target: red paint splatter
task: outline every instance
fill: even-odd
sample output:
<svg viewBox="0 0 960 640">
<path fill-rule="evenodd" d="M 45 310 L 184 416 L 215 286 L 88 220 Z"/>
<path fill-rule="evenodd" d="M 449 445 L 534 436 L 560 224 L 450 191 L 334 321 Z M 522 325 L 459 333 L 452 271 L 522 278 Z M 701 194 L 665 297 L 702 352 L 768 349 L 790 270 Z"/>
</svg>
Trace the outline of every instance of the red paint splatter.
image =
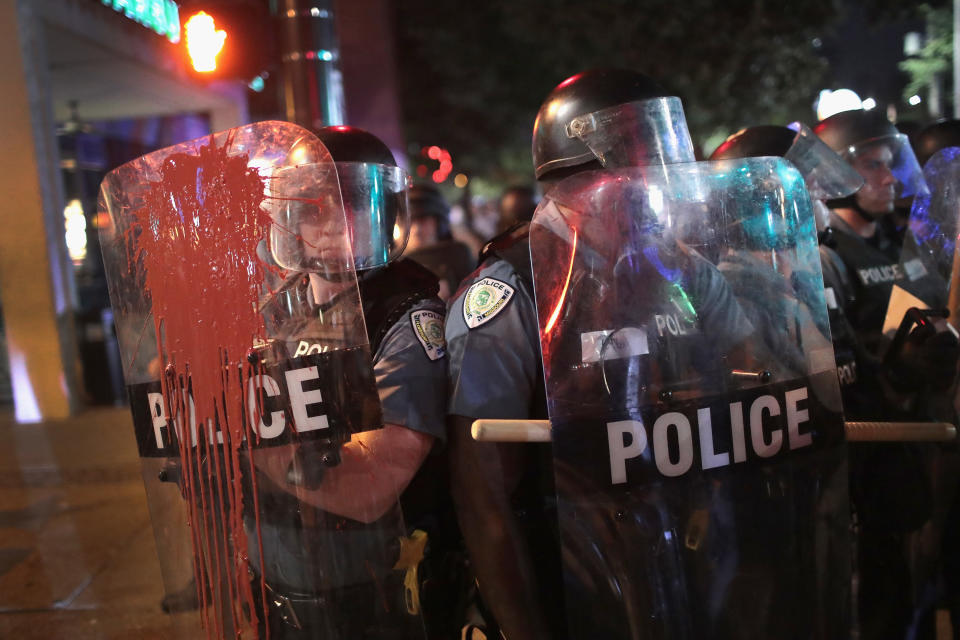
<svg viewBox="0 0 960 640">
<path fill-rule="evenodd" d="M 142 262 L 153 310 L 159 351 L 167 372 L 162 379 L 164 397 L 172 411 L 179 438 L 184 487 L 194 548 L 195 571 L 206 629 L 212 632 L 208 611 L 213 608 L 213 631 L 221 638 L 232 628 L 235 635 L 245 623 L 237 603 L 245 603 L 252 613 L 255 608 L 245 560 L 247 541 L 243 525 L 240 450 L 245 434 L 245 382 L 240 372 L 254 373 L 244 360 L 255 339 L 264 335 L 263 321 L 256 307 L 265 273 L 256 253 L 257 244 L 268 235 L 271 220 L 261 208 L 265 190 L 263 180 L 244 155 L 228 156 L 231 140 L 218 147 L 212 137 L 193 154 L 179 153 L 168 156 L 158 169 L 159 179 L 149 184 L 142 207 L 132 212 L 136 251 L 130 263 Z"/>
</svg>

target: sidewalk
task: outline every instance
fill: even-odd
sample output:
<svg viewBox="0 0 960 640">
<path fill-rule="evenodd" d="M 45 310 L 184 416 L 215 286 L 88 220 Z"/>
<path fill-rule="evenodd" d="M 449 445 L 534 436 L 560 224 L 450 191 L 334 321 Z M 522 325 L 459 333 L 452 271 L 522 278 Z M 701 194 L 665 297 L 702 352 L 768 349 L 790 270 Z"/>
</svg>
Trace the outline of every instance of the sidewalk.
<svg viewBox="0 0 960 640">
<path fill-rule="evenodd" d="M 163 590 L 151 524 L 149 519 L 129 409 L 92 409 L 71 420 L 17 426 L 10 414 L 0 414 L 0 638 L 87 639 L 143 638 L 148 639 L 183 639 L 182 629 L 174 630 L 171 617 L 163 614 L 159 606 Z"/>
</svg>

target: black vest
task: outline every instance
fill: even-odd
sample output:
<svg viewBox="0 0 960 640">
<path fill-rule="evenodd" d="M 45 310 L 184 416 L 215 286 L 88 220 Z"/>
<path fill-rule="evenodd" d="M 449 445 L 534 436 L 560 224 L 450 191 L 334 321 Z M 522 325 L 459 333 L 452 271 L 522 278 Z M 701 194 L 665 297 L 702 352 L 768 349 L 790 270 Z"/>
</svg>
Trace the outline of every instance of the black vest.
<svg viewBox="0 0 960 640">
<path fill-rule="evenodd" d="M 391 327 L 418 302 L 435 297 L 440 289 L 436 276 L 413 260 L 401 259 L 384 267 L 362 275 L 359 281 L 359 287 L 365 321 L 372 354 L 376 353 L 383 339 Z"/>
<path fill-rule="evenodd" d="M 868 241 L 850 232 L 836 229 L 833 235 L 836 243 L 835 250 L 846 267 L 852 291 L 853 302 L 847 307 L 847 316 L 861 343 L 875 354 L 881 343 L 883 322 L 893 285 L 906 279 L 899 262 L 900 249 L 878 227 L 875 241 Z"/>
</svg>

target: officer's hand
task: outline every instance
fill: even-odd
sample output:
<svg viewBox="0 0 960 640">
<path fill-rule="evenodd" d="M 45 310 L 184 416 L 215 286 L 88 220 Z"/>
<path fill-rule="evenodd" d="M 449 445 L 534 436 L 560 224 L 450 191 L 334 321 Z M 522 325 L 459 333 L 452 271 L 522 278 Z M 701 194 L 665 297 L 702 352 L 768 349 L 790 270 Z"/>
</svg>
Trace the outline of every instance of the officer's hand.
<svg viewBox="0 0 960 640">
<path fill-rule="evenodd" d="M 927 386 L 936 391 L 942 391 L 950 387 L 956 374 L 958 358 L 960 354 L 960 343 L 954 333 L 942 324 L 938 330 L 932 323 L 925 326 L 918 326 L 909 334 L 900 353 L 896 355 L 891 363 L 888 377 L 897 390 L 909 392 L 917 391 Z"/>
</svg>

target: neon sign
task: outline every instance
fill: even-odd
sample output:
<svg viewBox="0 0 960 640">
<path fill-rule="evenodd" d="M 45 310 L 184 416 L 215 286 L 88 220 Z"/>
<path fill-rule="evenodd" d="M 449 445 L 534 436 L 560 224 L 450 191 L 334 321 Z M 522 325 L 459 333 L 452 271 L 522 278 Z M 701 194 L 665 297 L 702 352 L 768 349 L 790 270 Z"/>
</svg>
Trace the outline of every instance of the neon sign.
<svg viewBox="0 0 960 640">
<path fill-rule="evenodd" d="M 127 17 L 163 36 L 173 43 L 179 43 L 180 37 L 179 6 L 172 0 L 102 0 L 102 4 L 111 7 L 117 12 L 121 12 Z"/>
</svg>

